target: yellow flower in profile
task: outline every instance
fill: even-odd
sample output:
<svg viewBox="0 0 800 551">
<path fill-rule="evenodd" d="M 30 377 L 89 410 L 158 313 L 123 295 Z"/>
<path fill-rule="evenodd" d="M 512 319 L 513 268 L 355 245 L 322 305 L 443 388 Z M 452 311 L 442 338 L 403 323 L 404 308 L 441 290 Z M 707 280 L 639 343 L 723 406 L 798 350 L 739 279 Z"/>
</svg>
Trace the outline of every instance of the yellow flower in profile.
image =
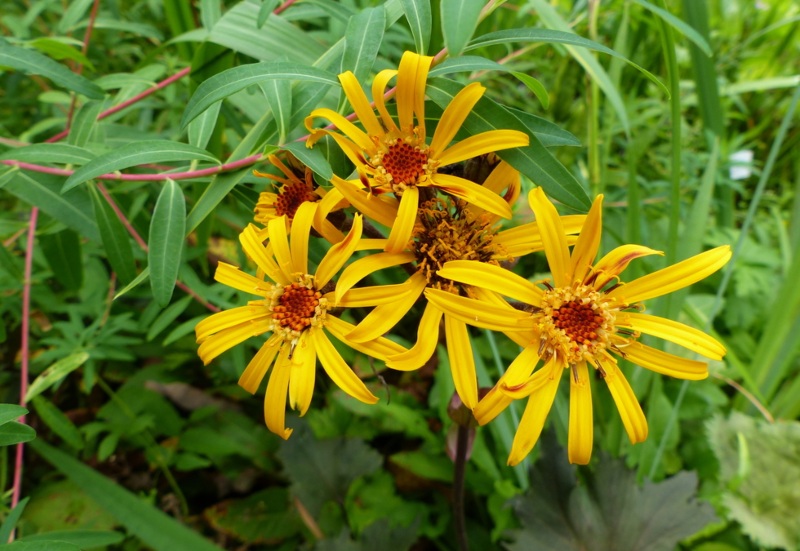
<svg viewBox="0 0 800 551">
<path fill-rule="evenodd" d="M 326 134 L 333 138 L 356 167 L 359 178 L 347 184 L 345 180 L 334 179 L 335 186 L 348 185 L 368 189 L 372 197 L 391 192 L 400 199 L 396 219 L 392 224 L 385 251 L 398 253 L 406 247 L 416 222 L 421 190 L 431 188 L 440 190 L 502 217 L 511 218 L 511 208 L 501 197 L 464 178 L 441 172 L 440 168 L 491 152 L 529 145 L 529 138 L 525 133 L 514 130 L 497 130 L 484 132 L 467 138 L 454 145 L 450 144 L 466 118 L 486 90 L 478 83 L 471 83 L 458 93 L 443 112 L 430 143 L 426 142 L 425 113 L 425 92 L 428 74 L 433 58 L 405 51 L 397 70 L 383 70 L 375 78 L 371 90 L 378 116 L 352 72 L 340 73 L 339 78 L 345 93 L 362 126 L 363 130 L 333 110 L 325 108 L 315 109 L 304 122 L 311 134 L 307 142 L 309 147 Z M 397 75 L 396 99 L 397 123 L 390 115 L 384 102 L 384 95 L 388 82 Z M 314 120 L 325 118 L 335 125 L 341 133 L 313 128 Z"/>
<path fill-rule="evenodd" d="M 362 258 L 346 268 L 339 279 L 336 290 L 337 303 L 346 306 L 376 306 L 348 337 L 355 341 L 370 340 L 387 332 L 405 316 L 427 288 L 488 301 L 502 300 L 479 285 L 464 285 L 440 276 L 442 266 L 450 260 L 471 259 L 499 268 L 500 263 L 542 249 L 542 240 L 535 222 L 500 231 L 500 217 L 463 201 L 450 198 L 435 198 L 420 205 L 419 222 L 405 251 L 395 253 L 383 252 Z M 465 406 L 471 409 L 478 404 L 478 390 L 474 358 L 467 326 L 463 321 L 427 302 L 419 324 L 416 344 L 406 352 L 388 358 L 387 366 L 400 370 L 411 370 L 421 367 L 433 354 L 439 341 L 439 326 L 443 318 L 449 361 L 455 388 Z M 500 162 L 480 187 L 499 195 L 505 189 L 504 200 L 515 202 L 520 190 L 520 174 L 505 162 Z M 381 269 L 411 263 L 413 272 L 405 282 L 393 285 L 353 288 L 356 283 L 371 273 Z M 564 223 L 572 234 L 580 231 L 585 215 L 564 216 Z"/>
<path fill-rule="evenodd" d="M 239 379 L 239 385 L 252 394 L 256 391 L 269 368 L 274 365 L 267 387 L 264 404 L 265 424 L 274 433 L 286 439 L 292 432 L 284 426 L 287 391 L 290 406 L 304 416 L 310 404 L 314 387 L 317 358 L 330 378 L 349 395 L 371 405 L 378 400 L 345 362 L 330 340 L 328 334 L 355 350 L 383 360 L 388 356 L 404 352 L 404 348 L 382 337 L 368 342 L 352 342 L 345 336 L 356 328 L 331 312 L 332 293 L 325 290 L 328 283 L 354 252 L 361 237 L 362 221 L 360 214 L 355 216 L 351 230 L 343 240 L 331 247 L 320 262 L 314 274 L 309 273 L 308 262 L 309 234 L 315 210 L 312 203 L 303 203 L 296 211 L 289 242 L 284 216 L 268 221 L 266 246 L 257 228 L 250 224 L 240 235 L 240 241 L 245 252 L 259 268 L 255 277 L 234 266 L 220 262 L 214 277 L 219 282 L 259 298 L 243 306 L 214 314 L 197 324 L 195 331 L 199 345 L 198 354 L 206 365 L 223 352 L 250 338 L 270 333 Z"/>
<path fill-rule="evenodd" d="M 305 203 L 315 204 L 313 227 L 330 242 L 337 243 L 345 236 L 329 222 L 325 219 L 330 212 L 340 206 L 342 196 L 337 192 L 327 193 L 325 189 L 315 185 L 311 169 L 303 165 L 288 152 L 286 165 L 275 155 L 269 155 L 268 159 L 283 175 L 283 177 L 265 172 L 253 171 L 254 175 L 272 180 L 280 185 L 275 192 L 261 192 L 254 211 L 254 222 L 266 227 L 270 220 L 285 216 L 289 228 L 299 207 Z"/>
<path fill-rule="evenodd" d="M 450 315 L 475 326 L 504 331 L 519 331 L 526 335 L 527 344 L 495 386 L 474 409 L 475 418 L 483 425 L 496 417 L 513 399 L 530 397 L 513 443 L 508 463 L 515 466 L 529 453 L 538 439 L 554 399 L 563 370 L 569 369 L 570 397 L 568 452 L 570 463 L 586 464 L 590 459 L 593 441 L 593 424 L 589 366 L 594 368 L 608 386 L 631 442 L 636 443 L 646 440 L 648 429 L 644 414 L 614 355 L 656 372 L 683 379 L 698 380 L 708 376 L 706 362 L 687 359 L 652 348 L 637 341 L 641 333 L 665 339 L 711 359 L 721 359 L 726 350 L 719 342 L 699 330 L 671 320 L 642 313 L 642 301 L 669 293 L 695 283 L 720 269 L 731 257 L 730 246 L 718 247 L 627 283 L 621 282 L 618 276 L 634 258 L 663 253 L 638 245 L 623 245 L 610 252 L 593 265 L 600 244 L 602 195 L 595 200 L 571 254 L 562 223 L 555 208 L 538 187 L 529 194 L 529 200 L 536 217 L 552 275 L 552 284 L 543 281 L 544 289 L 517 275 L 498 267 L 470 261 L 449 262 L 438 276 L 470 285 L 479 285 L 524 304 L 525 308 L 519 311 L 508 304 L 493 304 L 432 289 L 425 291 L 429 300 Z M 545 364 L 531 375 L 540 360 Z"/>
</svg>

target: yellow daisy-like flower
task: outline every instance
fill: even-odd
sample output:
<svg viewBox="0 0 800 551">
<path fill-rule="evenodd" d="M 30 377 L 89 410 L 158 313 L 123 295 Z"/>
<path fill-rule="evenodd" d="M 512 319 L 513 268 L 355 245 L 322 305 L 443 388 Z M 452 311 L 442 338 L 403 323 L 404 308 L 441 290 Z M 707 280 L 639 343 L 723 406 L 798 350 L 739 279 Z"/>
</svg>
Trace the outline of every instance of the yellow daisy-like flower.
<svg viewBox="0 0 800 551">
<path fill-rule="evenodd" d="M 396 253 L 384 252 L 365 257 L 347 267 L 339 279 L 336 290 L 336 303 L 348 306 L 376 306 L 348 337 L 357 342 L 368 341 L 387 332 L 406 315 L 426 289 L 440 289 L 443 293 L 467 296 L 490 302 L 503 301 L 480 284 L 464 285 L 440 276 L 442 265 L 451 260 L 475 260 L 500 270 L 499 263 L 542 249 L 543 245 L 536 222 L 499 232 L 498 224 L 501 217 L 459 200 L 434 199 L 421 205 L 418 225 L 408 243 L 408 250 Z M 458 317 L 452 316 L 428 302 L 424 309 L 419 326 L 416 344 L 409 351 L 388 358 L 387 366 L 400 370 L 413 370 L 423 365 L 433 354 L 439 340 L 439 326 L 443 317 L 448 354 L 455 388 L 465 406 L 471 409 L 478 404 L 478 388 L 472 349 L 466 324 Z M 505 199 L 512 203 L 519 194 L 520 173 L 502 161 L 491 173 L 481 187 L 496 194 L 506 190 Z M 374 271 L 413 262 L 415 272 L 405 282 L 395 285 L 353 288 L 356 283 Z M 564 216 L 563 223 L 570 233 L 578 233 L 585 216 Z M 511 337 L 518 338 L 515 332 Z"/>
<path fill-rule="evenodd" d="M 355 76 L 350 71 L 338 75 L 344 91 L 364 129 L 358 127 L 331 109 L 323 108 L 314 110 L 304 122 L 311 135 L 306 143 L 310 147 L 325 134 L 331 136 L 355 165 L 360 178 L 348 184 L 368 189 L 373 196 L 391 192 L 400 198 L 396 221 L 389 224 L 391 230 L 386 246 L 386 252 L 399 253 L 404 249 L 411 236 L 417 217 L 421 188 L 435 188 L 506 218 L 511 216 L 510 206 L 502 198 L 463 178 L 441 172 L 439 168 L 487 153 L 529 144 L 529 136 L 516 130 L 493 130 L 469 137 L 454 145 L 450 144 L 466 118 L 486 89 L 478 83 L 471 83 L 456 95 L 444 111 L 430 142 L 426 141 L 424 105 L 427 77 L 433 58 L 406 51 L 402 57 L 398 70 L 384 70 L 377 75 L 371 88 L 377 116 Z M 396 99 L 397 122 L 390 116 L 383 99 L 388 82 L 397 75 Z M 322 117 L 333 123 L 342 133 L 313 128 L 314 121 Z M 342 185 L 345 180 L 335 179 L 334 184 Z"/>
<path fill-rule="evenodd" d="M 246 253 L 259 268 L 256 276 L 245 273 L 235 266 L 220 262 L 214 277 L 218 282 L 259 297 L 244 306 L 217 313 L 200 322 L 196 328 L 199 355 L 206 365 L 220 354 L 249 338 L 271 333 L 240 377 L 239 386 L 254 394 L 272 364 L 274 368 L 268 382 L 264 404 L 265 422 L 270 431 L 286 439 L 292 432 L 284 426 L 287 391 L 290 406 L 304 416 L 310 404 L 314 387 L 317 358 L 331 379 L 348 394 L 366 403 L 374 403 L 378 400 L 345 362 L 330 340 L 328 333 L 353 349 L 382 360 L 405 351 L 403 347 L 384 338 L 375 339 L 369 342 L 353 342 L 345 336 L 356 328 L 330 311 L 333 295 L 325 290 L 333 276 L 347 261 L 357 246 L 361 236 L 363 218 L 356 214 L 351 230 L 342 241 L 332 246 L 320 262 L 314 275 L 309 272 L 308 259 L 309 234 L 315 212 L 313 204 L 304 202 L 295 212 L 290 242 L 284 217 L 269 220 L 267 230 L 268 243 L 264 245 L 260 231 L 250 224 L 240 235 L 240 241 Z"/>
<path fill-rule="evenodd" d="M 719 342 L 699 330 L 671 320 L 642 313 L 642 301 L 669 293 L 695 283 L 720 269 L 731 257 L 730 246 L 719 247 L 627 283 L 622 283 L 618 277 L 633 258 L 664 253 L 636 245 L 623 245 L 613 250 L 593 265 L 600 244 L 602 195 L 595 200 L 571 254 L 563 225 L 554 207 L 539 187 L 530 193 L 529 200 L 536 217 L 552 275 L 552 284 L 543 281 L 544 289 L 513 273 L 497 267 L 470 261 L 449 262 L 439 273 L 440 277 L 491 290 L 524 304 L 522 311 L 507 304 L 493 304 L 432 289 L 426 291 L 427 299 L 451 316 L 476 326 L 497 330 L 523 332 L 528 343 L 491 391 L 485 396 L 474 410 L 477 421 L 482 425 L 496 417 L 513 399 L 530 397 L 514 440 L 508 462 L 515 466 L 529 453 L 538 439 L 554 399 L 563 370 L 570 369 L 570 399 L 568 451 L 570 463 L 586 464 L 590 459 L 593 441 L 593 425 L 589 367 L 593 367 L 608 386 L 631 442 L 636 443 L 646 440 L 648 429 L 644 414 L 614 355 L 620 356 L 655 372 L 683 379 L 698 380 L 708 376 L 707 364 L 666 353 L 638 342 L 641 333 L 665 339 L 711 359 L 721 359 L 726 350 Z M 530 376 L 540 360 L 545 364 Z"/>
<path fill-rule="evenodd" d="M 289 228 L 299 207 L 303 204 L 310 203 L 315 205 L 313 227 L 330 242 L 337 243 L 345 236 L 329 222 L 326 218 L 331 211 L 341 207 L 341 195 L 337 192 L 327 193 L 325 189 L 315 185 L 311 169 L 302 165 L 291 154 L 287 153 L 289 167 L 275 155 L 269 155 L 269 162 L 282 173 L 284 177 L 254 170 L 254 175 L 269 179 L 280 184 L 276 192 L 261 192 L 254 211 L 254 222 L 265 226 L 273 219 L 285 216 Z"/>
</svg>

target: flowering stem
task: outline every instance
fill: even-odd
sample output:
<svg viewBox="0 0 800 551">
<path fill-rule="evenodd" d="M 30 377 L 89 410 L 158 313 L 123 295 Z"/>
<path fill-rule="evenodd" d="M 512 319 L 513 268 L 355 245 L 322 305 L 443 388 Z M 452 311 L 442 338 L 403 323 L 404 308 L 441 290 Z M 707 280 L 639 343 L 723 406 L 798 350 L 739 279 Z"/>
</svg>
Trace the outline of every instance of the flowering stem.
<svg viewBox="0 0 800 551">
<path fill-rule="evenodd" d="M 459 551 L 468 551 L 469 547 L 466 532 L 466 528 L 464 510 L 464 492 L 466 460 L 468 444 L 469 434 L 470 429 L 466 426 L 459 424 L 457 434 L 455 458 L 454 471 L 453 496 L 453 505 L 454 527 Z"/>
</svg>

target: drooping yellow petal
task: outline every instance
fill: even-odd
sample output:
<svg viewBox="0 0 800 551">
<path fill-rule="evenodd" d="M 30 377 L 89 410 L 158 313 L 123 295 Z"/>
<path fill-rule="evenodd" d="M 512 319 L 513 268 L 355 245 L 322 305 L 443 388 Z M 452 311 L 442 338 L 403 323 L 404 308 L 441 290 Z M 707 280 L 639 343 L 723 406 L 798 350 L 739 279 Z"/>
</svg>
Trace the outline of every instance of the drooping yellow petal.
<svg viewBox="0 0 800 551">
<path fill-rule="evenodd" d="M 603 194 L 596 197 L 586 219 L 572 253 L 570 260 L 569 279 L 573 282 L 582 282 L 597 255 L 602 231 L 602 208 Z"/>
<path fill-rule="evenodd" d="M 363 382 L 355 374 L 345 362 L 323 331 L 313 331 L 309 333 L 310 340 L 315 349 L 323 368 L 336 385 L 349 395 L 367 404 L 375 404 L 379 399 L 371 393 Z"/>
<path fill-rule="evenodd" d="M 258 230 L 254 225 L 250 224 L 243 231 L 239 237 L 240 242 L 247 256 L 255 262 L 259 269 L 265 273 L 272 281 L 286 285 L 291 281 L 286 277 L 263 244 Z"/>
<path fill-rule="evenodd" d="M 361 182 L 344 180 L 334 175 L 331 182 L 338 191 L 360 212 L 369 218 L 376 221 L 385 226 L 390 227 L 393 225 L 398 213 L 399 207 L 399 203 L 395 198 L 385 195 L 373 195 L 367 192 L 367 190 L 359 187 Z"/>
<path fill-rule="evenodd" d="M 628 327 L 636 331 L 661 338 L 680 345 L 699 354 L 715 360 L 720 360 L 726 353 L 725 347 L 714 338 L 699 330 L 684 324 L 664 318 L 650 315 L 631 312 L 622 312 L 617 317 L 616 326 Z"/>
<path fill-rule="evenodd" d="M 348 260 L 354 252 L 362 233 L 363 220 L 361 214 L 354 214 L 353 223 L 351 229 L 342 241 L 331 246 L 328 251 L 320 262 L 316 271 L 315 280 L 317 288 L 320 289 L 326 285 L 330 280 Z"/>
<path fill-rule="evenodd" d="M 296 212 L 292 223 L 291 230 L 290 251 L 293 269 L 293 273 L 308 274 L 308 248 L 310 232 L 318 204 L 310 202 L 303 202 L 298 208 Z"/>
<path fill-rule="evenodd" d="M 344 239 L 344 234 L 326 219 L 329 213 L 343 203 L 346 207 L 347 202 L 336 188 L 331 188 L 322 198 L 319 202 L 315 214 L 313 226 L 323 237 L 331 243 L 337 243 Z"/>
<path fill-rule="evenodd" d="M 348 71 L 338 76 L 345 94 L 358 118 L 370 136 L 383 136 L 383 130 L 360 84 L 352 72 Z"/>
<path fill-rule="evenodd" d="M 619 412 L 626 431 L 632 444 L 643 442 L 647 438 L 648 432 L 647 421 L 639 403 L 624 375 L 615 363 L 605 358 L 599 358 L 605 373 L 604 379 L 607 384 Z"/>
<path fill-rule="evenodd" d="M 312 332 L 321 332 L 320 328 L 313 328 L 303 332 L 293 352 L 293 356 L 291 360 L 292 368 L 289 385 L 289 403 L 291 408 L 298 411 L 300 416 L 304 415 L 308 409 L 312 400 L 315 381 L 316 365 L 316 351 L 309 341 L 308 335 Z"/>
<path fill-rule="evenodd" d="M 272 364 L 281 347 L 282 339 L 279 335 L 273 334 L 261 347 L 254 357 L 250 361 L 240 377 L 238 381 L 238 385 L 251 394 L 255 393 L 260 385 L 263 378 Z"/>
<path fill-rule="evenodd" d="M 359 343 L 348 340 L 346 335 L 355 330 L 355 326 L 336 317 L 329 315 L 326 320 L 325 327 L 331 334 L 343 343 L 357 351 L 385 362 L 388 357 L 401 354 L 407 351 L 404 347 L 388 339 L 382 337 L 363 343 Z"/>
<path fill-rule="evenodd" d="M 515 386 L 526 380 L 536 368 L 539 358 L 536 347 L 526 347 L 509 366 L 506 371 L 491 390 L 482 398 L 473 410 L 473 414 L 480 425 L 484 425 L 496 418 L 514 399 L 501 390 L 507 386 Z"/>
<path fill-rule="evenodd" d="M 598 261 L 592 270 L 592 274 L 597 274 L 594 279 L 592 286 L 596 289 L 601 289 L 604 287 L 624 270 L 632 260 L 641 257 L 651 255 L 659 255 L 663 256 L 663 252 L 651 249 L 643 246 L 630 244 L 620 246 L 612 250 Z M 592 276 L 588 276 L 587 281 L 592 279 Z"/>
<path fill-rule="evenodd" d="M 373 254 L 358 260 L 349 265 L 338 278 L 335 291 L 336 295 L 335 304 L 338 304 L 342 296 L 356 284 L 368 275 L 377 271 L 402 264 L 413 262 L 416 258 L 412 252 L 388 253 L 383 252 L 381 253 Z"/>
<path fill-rule="evenodd" d="M 570 373 L 570 398 L 568 444 L 568 456 L 571 464 L 588 464 L 591 457 L 593 442 L 593 421 L 591 389 L 589 379 L 589 373 L 585 362 L 580 362 L 574 367 L 575 373 Z"/>
<path fill-rule="evenodd" d="M 489 212 L 504 218 L 509 218 L 513 215 L 509 204 L 499 195 L 489 190 L 482 186 L 456 176 L 447 174 L 438 173 L 433 176 L 433 185 L 440 190 L 460 198 Z"/>
<path fill-rule="evenodd" d="M 469 298 L 458 296 L 448 292 L 435 289 L 425 289 L 425 297 L 440 309 L 464 322 L 477 327 L 502 331 L 518 331 L 522 332 L 532 330 L 535 326 L 533 319 L 529 314 L 510 307 L 506 308 Z"/>
<path fill-rule="evenodd" d="M 445 166 L 456 163 L 488 153 L 516 147 L 523 147 L 529 145 L 530 139 L 528 135 L 522 132 L 514 130 L 491 130 L 467 138 L 455 144 L 443 152 L 439 158 L 441 166 Z"/>
<path fill-rule="evenodd" d="M 264 401 L 264 414 L 266 426 L 270 431 L 284 439 L 288 439 L 293 430 L 285 427 L 285 416 L 287 392 L 292 370 L 291 360 L 287 359 L 291 347 L 287 344 L 283 344 L 269 379 Z"/>
<path fill-rule="evenodd" d="M 521 179 L 519 171 L 515 169 L 505 161 L 501 161 L 492 171 L 483 183 L 482 186 L 486 189 L 502 196 L 503 200 L 510 205 L 514 205 L 519 197 L 521 190 Z M 471 205 L 470 211 L 477 215 L 481 214 L 482 210 Z"/>
<path fill-rule="evenodd" d="M 312 132 L 306 141 L 306 147 L 311 148 L 320 139 L 326 135 L 333 139 L 348 158 L 357 168 L 362 169 L 366 166 L 365 152 L 368 155 L 375 153 L 373 152 L 366 152 L 361 147 L 345 136 L 341 134 L 323 129 L 317 129 Z"/>
<path fill-rule="evenodd" d="M 637 341 L 633 341 L 622 349 L 625 358 L 640 366 L 661 374 L 681 379 L 694 380 L 701 380 L 708 377 L 708 366 L 706 362 L 687 359 L 652 348 Z"/>
<path fill-rule="evenodd" d="M 424 107 L 425 89 L 427 81 L 427 75 L 433 58 L 429 56 L 423 56 L 407 50 L 402 57 L 398 69 L 396 100 L 399 126 L 402 131 L 409 131 L 414 125 L 413 115 L 416 115 L 422 137 L 424 140 Z"/>
<path fill-rule="evenodd" d="M 375 250 L 383 251 L 386 246 L 386 239 L 376 238 L 362 238 L 356 248 L 356 251 L 366 251 L 364 250 L 377 251 Z"/>
<path fill-rule="evenodd" d="M 412 292 L 414 290 L 404 283 L 400 284 L 382 285 L 354 288 L 349 290 L 339 299 L 334 301 L 335 306 L 351 308 L 364 307 L 370 307 L 394 303 L 401 294 Z"/>
<path fill-rule="evenodd" d="M 445 109 L 438 123 L 429 148 L 429 153 L 432 158 L 438 158 L 453 139 L 474 106 L 485 92 L 485 88 L 478 82 L 473 82 L 462 89 L 452 100 Z"/>
<path fill-rule="evenodd" d="M 400 354 L 391 356 L 387 360 L 386 365 L 391 368 L 402 371 L 409 371 L 421 368 L 434 354 L 439 338 L 439 325 L 443 312 L 428 302 L 425 308 L 418 327 L 417 340 L 412 348 Z"/>
<path fill-rule="evenodd" d="M 556 395 L 560 377 L 555 376 L 550 379 L 540 388 L 531 394 L 514 438 L 508 460 L 510 466 L 516 465 L 526 457 L 537 442 Z M 547 365 L 542 369 L 547 370 L 552 368 Z"/>
<path fill-rule="evenodd" d="M 501 245 L 509 256 L 517 257 L 544 250 L 544 246 L 537 221 L 501 231 L 495 238 L 495 242 Z M 567 245 L 573 245 L 576 241 L 576 237 L 572 235 L 580 232 L 586 215 L 567 215 L 561 217 L 562 224 L 567 235 Z"/>
<path fill-rule="evenodd" d="M 563 368 L 559 360 L 553 359 L 540 370 L 535 372 L 529 377 L 523 381 L 512 384 L 510 381 L 500 386 L 500 391 L 511 399 L 522 399 L 528 397 L 545 386 L 552 378 L 560 378 Z"/>
<path fill-rule="evenodd" d="M 271 317 L 272 314 L 265 304 L 243 306 L 218 312 L 200 321 L 195 327 L 196 341 L 199 343 L 206 339 L 210 335 L 241 324 L 262 319 L 267 317 Z"/>
<path fill-rule="evenodd" d="M 512 272 L 502 267 L 471 260 L 455 260 L 446 263 L 437 273 L 439 277 L 490 290 L 523 303 L 540 307 L 543 291 L 527 280 Z"/>
<path fill-rule="evenodd" d="M 415 273 L 404 285 L 408 285 L 409 291 L 398 296 L 396 301 L 392 304 L 385 304 L 377 306 L 362 321 L 353 332 L 347 335 L 348 340 L 362 343 L 376 338 L 387 332 L 408 312 L 424 290 L 426 283 L 425 277 Z"/>
<path fill-rule="evenodd" d="M 628 304 L 633 304 L 651 298 L 658 297 L 688 286 L 707 277 L 721 268 L 730 260 L 732 252 L 729 245 L 724 245 L 695 256 L 658 271 L 648 274 L 610 291 L 607 296 L 617 298 Z"/>
<path fill-rule="evenodd" d="M 270 220 L 268 224 L 269 242 L 276 261 L 281 271 L 287 280 L 294 281 L 295 277 L 294 266 L 289 245 L 286 223 L 286 216 Z"/>
<path fill-rule="evenodd" d="M 568 271 L 570 262 L 568 246 L 562 222 L 555 207 L 545 195 L 542 188 L 535 188 L 529 194 L 529 203 L 536 217 L 545 252 L 552 275 L 555 287 L 565 287 L 570 284 Z"/>
<path fill-rule="evenodd" d="M 242 271 L 237 267 L 220 261 L 215 272 L 215 280 L 223 284 L 247 293 L 264 297 L 268 296 L 272 289 L 273 285 Z"/>
<path fill-rule="evenodd" d="M 397 75 L 397 70 L 386 69 L 378 73 L 373 81 L 372 88 L 372 92 L 373 100 L 377 109 L 380 114 L 384 127 L 391 133 L 397 133 L 398 129 L 395 122 L 389 114 L 386 108 L 384 98 L 386 87 L 389 81 Z"/>
<path fill-rule="evenodd" d="M 253 336 L 257 336 L 271 330 L 272 320 L 271 318 L 260 319 L 252 322 L 248 321 L 236 326 L 225 329 L 213 335 L 206 337 L 198 348 L 198 353 L 205 366 L 220 354 Z"/>
<path fill-rule="evenodd" d="M 463 322 L 445 314 L 444 318 L 445 324 L 445 331 L 450 368 L 456 391 L 465 406 L 471 410 L 478 404 L 478 390 L 474 359 L 467 326 Z"/>
<path fill-rule="evenodd" d="M 343 116 L 328 108 L 319 108 L 312 111 L 310 115 L 305 119 L 305 126 L 309 132 L 314 132 L 313 123 L 314 119 L 319 118 L 324 118 L 328 120 L 340 130 L 345 135 L 351 140 L 362 150 L 373 154 L 375 150 L 375 145 L 367 134 Z"/>
<path fill-rule="evenodd" d="M 415 186 L 406 188 L 402 196 L 396 218 L 390 232 L 386 245 L 386 252 L 395 253 L 400 253 L 406 248 L 411 237 L 417 217 L 417 211 L 419 199 L 419 189 Z"/>
</svg>

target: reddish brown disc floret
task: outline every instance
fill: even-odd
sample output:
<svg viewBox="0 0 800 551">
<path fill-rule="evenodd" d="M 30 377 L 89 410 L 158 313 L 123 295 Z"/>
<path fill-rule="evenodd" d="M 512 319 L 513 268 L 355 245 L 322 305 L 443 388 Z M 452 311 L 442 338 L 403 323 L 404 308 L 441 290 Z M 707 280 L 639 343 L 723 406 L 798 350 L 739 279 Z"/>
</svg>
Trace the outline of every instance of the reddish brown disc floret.
<svg viewBox="0 0 800 551">
<path fill-rule="evenodd" d="M 387 152 L 383 156 L 381 162 L 382 166 L 391 177 L 394 184 L 416 184 L 418 180 L 425 172 L 428 161 L 428 157 L 426 152 L 403 141 L 399 141 L 389 147 Z"/>
<path fill-rule="evenodd" d="M 297 283 L 284 287 L 283 293 L 278 300 L 278 304 L 273 307 L 273 318 L 278 322 L 279 326 L 300 332 L 311 324 L 322 295 L 313 289 L 309 289 Z"/>
</svg>

